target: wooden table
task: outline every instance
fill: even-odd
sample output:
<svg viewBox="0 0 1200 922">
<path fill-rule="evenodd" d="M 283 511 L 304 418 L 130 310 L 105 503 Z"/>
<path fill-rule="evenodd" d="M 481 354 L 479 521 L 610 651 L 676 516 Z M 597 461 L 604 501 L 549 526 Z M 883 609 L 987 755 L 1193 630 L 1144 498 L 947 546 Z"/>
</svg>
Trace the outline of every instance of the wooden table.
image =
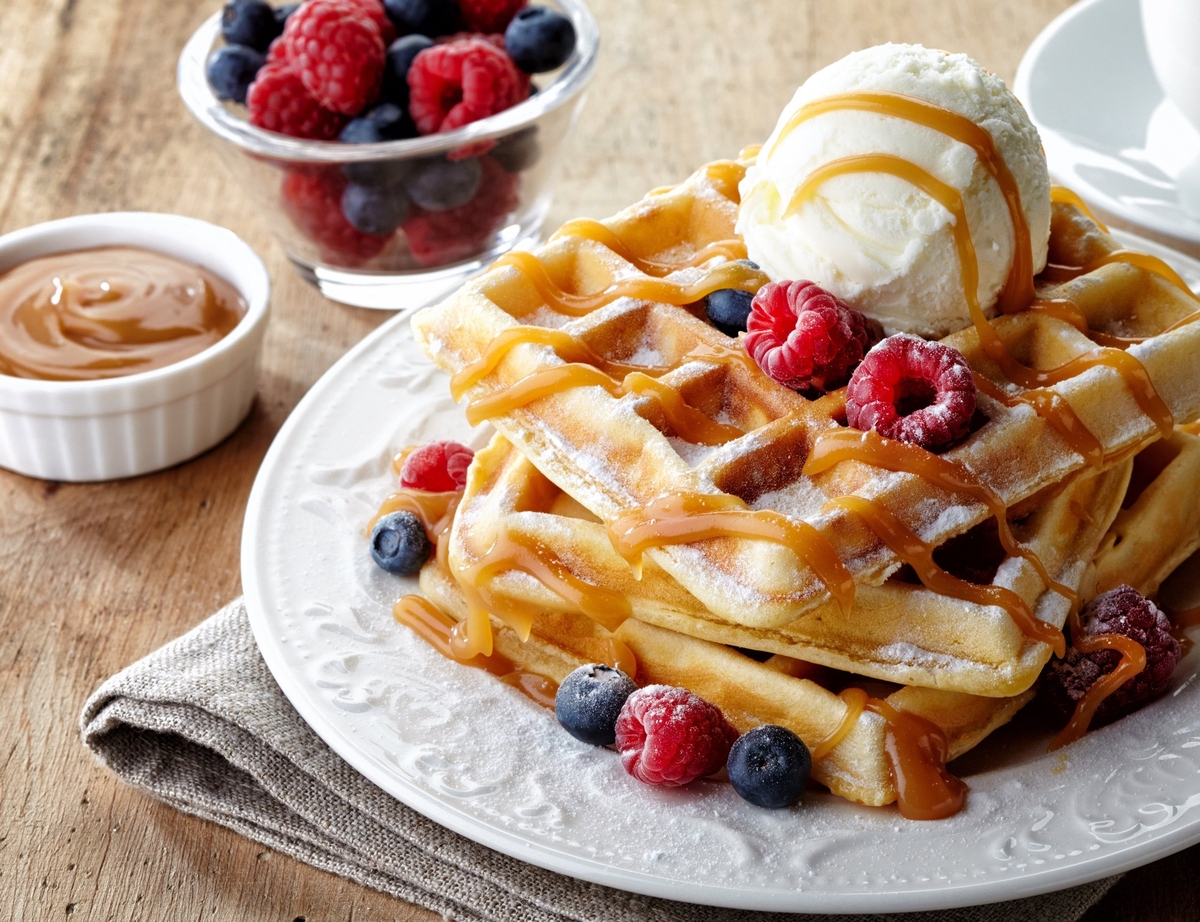
<svg viewBox="0 0 1200 922">
<path fill-rule="evenodd" d="M 180 814 L 116 783 L 80 745 L 76 720 L 83 702 L 103 679 L 186 630 L 240 592 L 238 553 L 243 510 L 260 460 L 287 414 L 327 367 L 388 315 L 329 303 L 298 278 L 179 101 L 174 86 L 175 60 L 187 37 L 221 0 L 15 0 L 0 7 L 0 232 L 71 214 L 140 208 L 197 216 L 234 229 L 266 258 L 275 288 L 257 402 L 247 422 L 227 442 L 188 465 L 136 480 L 98 485 L 61 485 L 0 473 L 0 916 L 22 919 L 436 919 L 432 914 L 272 853 L 224 829 Z M 604 47 L 588 105 L 571 143 L 550 224 L 580 215 L 602 217 L 696 167 L 765 137 L 794 89 L 812 71 L 853 50 L 892 39 L 966 51 L 1010 81 L 1024 48 L 1068 0 L 662 0 L 652 3 L 594 0 Z M 1200 915 L 1200 880 L 1187 872 L 1200 860 L 1198 847 L 1129 875 L 1087 918 L 1192 922 Z"/>
</svg>

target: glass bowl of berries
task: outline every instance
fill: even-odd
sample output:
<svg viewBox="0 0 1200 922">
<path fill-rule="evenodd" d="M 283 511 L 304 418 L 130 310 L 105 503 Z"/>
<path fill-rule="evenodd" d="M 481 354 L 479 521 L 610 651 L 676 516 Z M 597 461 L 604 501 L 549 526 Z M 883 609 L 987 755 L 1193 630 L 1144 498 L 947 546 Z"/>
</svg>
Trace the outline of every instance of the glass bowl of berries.
<svg viewBox="0 0 1200 922">
<path fill-rule="evenodd" d="M 554 0 L 554 5 L 528 5 L 528 0 L 312 0 L 274 8 L 263 0 L 231 0 L 196 31 L 182 52 L 176 74 L 181 95 L 192 115 L 211 132 L 219 152 L 302 275 L 333 300 L 365 307 L 408 310 L 442 298 L 506 251 L 538 237 L 551 200 L 564 140 L 580 110 L 600 40 L 596 22 L 582 0 Z"/>
</svg>

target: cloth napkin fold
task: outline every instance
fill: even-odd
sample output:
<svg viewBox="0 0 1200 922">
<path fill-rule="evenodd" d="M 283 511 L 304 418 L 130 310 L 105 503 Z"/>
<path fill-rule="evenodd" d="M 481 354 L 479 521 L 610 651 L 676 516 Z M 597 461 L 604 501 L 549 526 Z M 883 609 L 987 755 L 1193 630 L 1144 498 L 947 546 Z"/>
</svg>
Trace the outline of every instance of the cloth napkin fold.
<svg viewBox="0 0 1200 922">
<path fill-rule="evenodd" d="M 886 922 L 1075 922 L 1118 878 L 1026 900 L 938 913 L 912 913 L 869 916 L 788 916 L 711 908 L 639 896 L 565 877 L 509 858 L 447 830 L 392 798 L 346 764 L 307 726 L 278 688 L 255 644 L 243 603 L 238 599 L 184 635 L 106 681 L 88 701 L 80 718 L 83 741 L 120 779 L 185 812 L 222 824 L 278 851 L 462 922 L 779 922 L 791 918 L 813 922 L 836 919 Z"/>
</svg>

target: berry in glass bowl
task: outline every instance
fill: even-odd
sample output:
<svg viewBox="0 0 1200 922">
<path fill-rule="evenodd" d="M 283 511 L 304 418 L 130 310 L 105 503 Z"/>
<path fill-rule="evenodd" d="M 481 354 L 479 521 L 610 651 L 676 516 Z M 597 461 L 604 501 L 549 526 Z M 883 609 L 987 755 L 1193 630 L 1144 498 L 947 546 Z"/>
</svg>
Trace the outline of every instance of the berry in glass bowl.
<svg viewBox="0 0 1200 922">
<path fill-rule="evenodd" d="M 181 55 L 176 79 L 185 105 L 209 132 L 218 151 L 303 277 L 335 301 L 387 309 L 418 306 L 445 296 L 510 249 L 539 235 L 558 174 L 561 150 L 593 70 L 598 41 L 597 25 L 582 0 L 561 0 L 553 6 L 526 6 L 527 0 L 315 0 L 275 7 L 260 0 L 231 0 L 194 33 Z M 537 69 L 537 86 L 507 51 L 505 31 L 518 18 L 550 21 L 554 28 L 528 30 L 513 47 L 519 55 L 540 54 L 542 64 L 561 59 L 553 70 Z M 543 34 L 552 45 L 532 47 Z"/>
</svg>

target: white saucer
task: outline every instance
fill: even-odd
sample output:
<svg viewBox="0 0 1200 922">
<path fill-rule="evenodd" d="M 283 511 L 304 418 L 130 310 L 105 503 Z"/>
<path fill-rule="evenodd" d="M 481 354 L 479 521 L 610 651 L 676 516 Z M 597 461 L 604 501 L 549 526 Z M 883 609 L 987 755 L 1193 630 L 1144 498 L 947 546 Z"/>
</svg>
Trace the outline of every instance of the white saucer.
<svg viewBox="0 0 1200 922">
<path fill-rule="evenodd" d="M 1200 242 L 1200 134 L 1162 93 L 1151 68 L 1145 45 L 1138 0 L 1083 0 L 1052 21 L 1028 49 L 1018 69 L 1014 90 L 1027 109 L 1042 138 L 1052 176 L 1099 207 L 1119 217 L 1164 234 Z"/>
</svg>

